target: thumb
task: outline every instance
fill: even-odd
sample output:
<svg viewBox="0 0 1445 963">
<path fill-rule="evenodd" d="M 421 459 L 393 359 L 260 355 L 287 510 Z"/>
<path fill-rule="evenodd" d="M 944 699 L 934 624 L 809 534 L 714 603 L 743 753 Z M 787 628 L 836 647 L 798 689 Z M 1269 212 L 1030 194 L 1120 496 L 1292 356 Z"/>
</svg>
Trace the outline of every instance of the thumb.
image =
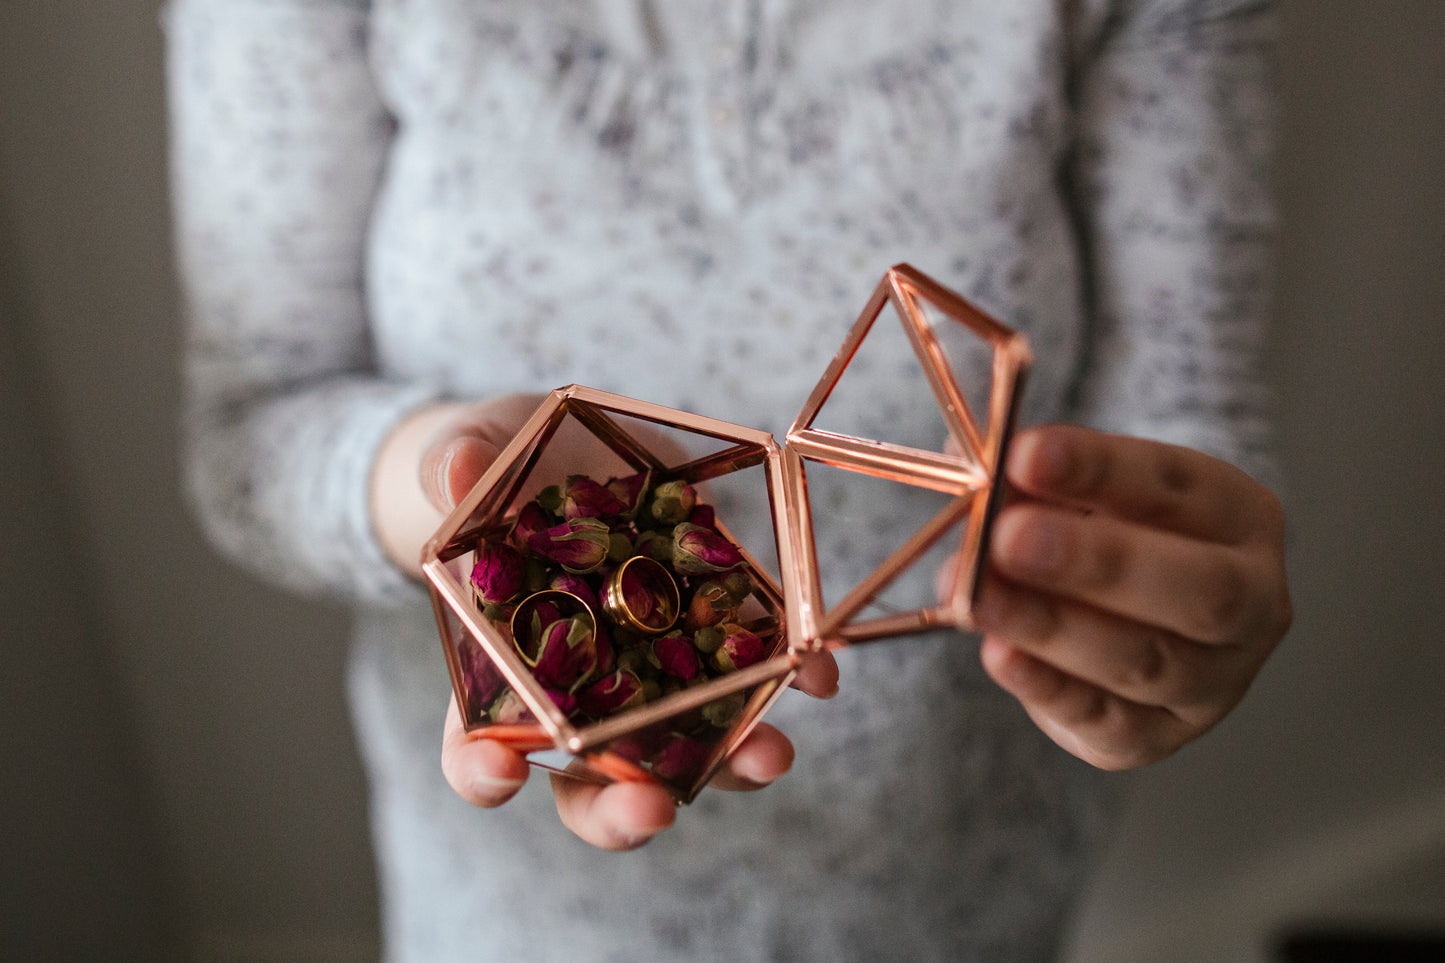
<svg viewBox="0 0 1445 963">
<path fill-rule="evenodd" d="M 421 486 L 429 502 L 440 511 L 447 512 L 472 488 L 500 454 L 500 449 L 490 442 L 472 435 L 466 435 L 437 442 L 428 448 L 421 460 Z"/>
</svg>

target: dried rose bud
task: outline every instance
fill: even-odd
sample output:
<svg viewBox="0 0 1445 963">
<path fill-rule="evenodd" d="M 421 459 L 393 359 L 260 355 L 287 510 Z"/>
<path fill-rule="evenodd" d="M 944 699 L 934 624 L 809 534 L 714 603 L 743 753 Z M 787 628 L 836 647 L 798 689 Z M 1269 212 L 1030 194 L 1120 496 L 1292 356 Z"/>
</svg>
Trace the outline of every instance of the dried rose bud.
<svg viewBox="0 0 1445 963">
<path fill-rule="evenodd" d="M 594 518 L 577 518 L 532 535 L 528 541 L 528 547 L 533 551 L 559 564 L 570 573 L 583 573 L 593 571 L 600 567 L 607 557 L 610 533 L 606 523 Z"/>
<path fill-rule="evenodd" d="M 738 548 L 716 532 L 684 522 L 674 528 L 672 565 L 678 572 L 686 574 L 699 574 L 728 571 L 740 565 L 743 560 Z"/>
<path fill-rule="evenodd" d="M 481 602 L 501 605 L 513 599 L 522 589 L 525 573 L 525 562 L 520 552 L 502 542 L 488 542 L 477 550 L 477 559 L 471 574 L 471 581 Z"/>
<path fill-rule="evenodd" d="M 726 635 L 722 626 L 718 625 L 703 628 L 696 631 L 693 637 L 693 644 L 701 653 L 709 655 L 715 652 L 721 647 Z"/>
<path fill-rule="evenodd" d="M 697 652 L 689 641 L 679 634 L 674 633 L 657 639 L 653 643 L 651 661 L 666 674 L 675 678 L 687 681 L 697 678 L 701 670 Z"/>
<path fill-rule="evenodd" d="M 686 519 L 688 523 L 712 530 L 716 530 L 715 512 L 712 506 L 705 504 L 697 504 L 691 511 Z"/>
<path fill-rule="evenodd" d="M 548 626 L 562 618 L 562 610 L 552 599 L 544 597 L 528 601 L 531 607 L 524 631 L 526 635 L 518 641 L 525 643 L 540 638 L 544 627 Z"/>
<path fill-rule="evenodd" d="M 550 589 L 569 593 L 579 598 L 595 612 L 600 604 L 595 590 L 587 579 L 578 574 L 563 571 L 552 575 L 549 580 L 546 587 Z"/>
<path fill-rule="evenodd" d="M 487 705 L 493 701 L 504 685 L 504 681 L 489 658 L 474 642 L 463 642 L 458 648 L 467 701 L 470 706 L 478 707 Z"/>
<path fill-rule="evenodd" d="M 634 736 L 621 736 L 607 743 L 606 750 L 636 765 L 640 765 L 647 754 L 647 749 L 642 740 Z"/>
<path fill-rule="evenodd" d="M 577 707 L 577 697 L 568 691 L 548 688 L 544 690 L 547 696 L 565 716 L 571 716 Z"/>
<path fill-rule="evenodd" d="M 653 492 L 649 512 L 653 519 L 665 525 L 675 525 L 686 520 L 697 502 L 695 488 L 679 479 L 656 486 Z"/>
<path fill-rule="evenodd" d="M 519 695 L 514 691 L 508 688 L 490 707 L 488 714 L 492 722 L 500 724 L 517 724 L 530 719 L 530 711 Z"/>
<path fill-rule="evenodd" d="M 551 576 L 550 567 L 546 561 L 534 555 L 529 554 L 526 559 L 526 571 L 524 583 L 524 592 L 529 595 L 546 589 Z"/>
<path fill-rule="evenodd" d="M 542 686 L 566 690 L 573 687 L 594 669 L 597 663 L 596 637 L 589 619 L 580 614 L 568 618 L 560 619 L 544 627 L 539 637 L 530 648 L 535 654 L 534 658 L 527 659 L 528 653 L 524 652 L 524 658 L 531 664 L 534 677 Z"/>
<path fill-rule="evenodd" d="M 578 693 L 578 704 L 584 713 L 595 718 L 602 718 L 624 709 L 643 704 L 644 700 L 642 683 L 634 674 L 620 670 L 604 677 Z"/>
<path fill-rule="evenodd" d="M 710 747 L 705 743 L 681 735 L 673 734 L 666 741 L 652 760 L 652 772 L 660 778 L 674 782 L 691 782 L 701 774 L 710 753 Z"/>
<path fill-rule="evenodd" d="M 635 517 L 648 495 L 652 473 L 649 469 L 644 472 L 609 480 L 604 487 L 624 505 L 620 516 L 630 520 Z"/>
<path fill-rule="evenodd" d="M 722 585 L 740 606 L 752 593 L 755 586 L 747 573 L 742 571 L 733 571 L 722 578 Z"/>
<path fill-rule="evenodd" d="M 626 508 L 623 502 L 606 487 L 584 475 L 573 475 L 568 477 L 563 493 L 562 514 L 565 519 L 588 517 L 610 520 L 618 518 Z"/>
<path fill-rule="evenodd" d="M 628 533 L 614 530 L 610 533 L 607 560 L 617 565 L 634 556 L 634 540 Z"/>
<path fill-rule="evenodd" d="M 584 681 L 594 680 L 612 672 L 615 668 L 616 656 L 615 648 L 607 631 L 599 625 L 594 638 L 595 657 L 593 669 Z"/>
<path fill-rule="evenodd" d="M 713 655 L 713 661 L 722 672 L 731 672 L 748 667 L 762 660 L 766 654 L 764 643 L 759 636 L 735 624 L 723 625 L 725 636 L 722 644 Z"/>
<path fill-rule="evenodd" d="M 539 492 L 536 499 L 537 504 L 552 516 L 556 517 L 560 516 L 564 499 L 562 488 L 556 484 L 546 487 Z"/>
<path fill-rule="evenodd" d="M 551 527 L 556 522 L 547 512 L 534 501 L 527 503 L 520 509 L 511 534 L 511 542 L 519 548 L 526 548 L 532 536 Z"/>
<path fill-rule="evenodd" d="M 734 620 L 739 607 L 737 602 L 722 582 L 710 580 L 697 588 L 690 601 L 685 624 L 688 629 L 695 632 L 699 629 Z"/>
<path fill-rule="evenodd" d="M 671 564 L 673 557 L 673 543 L 671 534 L 652 531 L 648 531 L 640 535 L 635 544 L 634 550 L 635 554 L 642 555 L 666 565 Z"/>
<path fill-rule="evenodd" d="M 489 603 L 483 603 L 482 608 L 482 613 L 489 620 L 502 626 L 508 624 L 516 608 L 516 605 Z"/>
<path fill-rule="evenodd" d="M 704 718 L 712 725 L 719 728 L 725 728 L 731 724 L 742 710 L 746 702 L 747 695 L 742 692 L 736 692 L 715 701 L 704 706 L 701 711 Z"/>
</svg>

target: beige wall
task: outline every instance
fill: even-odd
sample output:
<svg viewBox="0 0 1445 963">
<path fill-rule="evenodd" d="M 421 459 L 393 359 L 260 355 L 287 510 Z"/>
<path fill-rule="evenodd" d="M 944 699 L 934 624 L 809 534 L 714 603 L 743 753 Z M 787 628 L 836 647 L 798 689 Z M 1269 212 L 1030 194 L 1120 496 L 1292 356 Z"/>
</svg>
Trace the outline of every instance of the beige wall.
<svg viewBox="0 0 1445 963">
<path fill-rule="evenodd" d="M 247 959 L 361 959 L 375 952 L 374 883 L 367 850 L 362 780 L 349 741 L 341 692 L 342 613 L 276 595 L 217 562 L 184 514 L 176 491 L 174 433 L 176 327 L 166 230 L 160 44 L 155 1 L 2 0 L 0 11 L 0 422 L 0 540 L 10 551 L 0 571 L 0 649 L 8 661 L 0 710 L 7 781 L 0 808 L 4 940 L 45 932 L 83 948 L 86 933 L 103 931 L 138 958 L 167 937 L 196 956 Z M 1380 916 L 1445 923 L 1445 647 L 1441 643 L 1445 446 L 1445 4 L 1432 0 L 1287 0 L 1285 18 L 1282 290 L 1275 358 L 1285 466 L 1290 478 L 1298 625 L 1243 707 L 1210 738 L 1140 776 L 1131 817 L 1079 921 L 1075 960 L 1261 959 L 1267 933 L 1301 917 Z"/>
</svg>

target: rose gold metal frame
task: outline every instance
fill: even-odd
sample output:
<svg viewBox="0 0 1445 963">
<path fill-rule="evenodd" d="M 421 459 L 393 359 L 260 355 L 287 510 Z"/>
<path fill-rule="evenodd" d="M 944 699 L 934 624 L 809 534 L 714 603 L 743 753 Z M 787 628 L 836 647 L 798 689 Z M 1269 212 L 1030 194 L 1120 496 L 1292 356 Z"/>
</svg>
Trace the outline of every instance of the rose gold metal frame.
<svg viewBox="0 0 1445 963">
<path fill-rule="evenodd" d="M 756 689 L 734 726 L 714 748 L 700 777 L 688 787 L 668 786 L 681 803 L 690 801 L 754 727 L 794 676 L 804 654 L 818 649 L 896 636 L 936 627 L 972 628 L 972 605 L 983 570 L 989 527 L 1001 493 L 1000 471 L 1012 431 L 1017 403 L 1032 355 L 1025 339 L 917 270 L 901 263 L 886 273 L 780 446 L 766 432 L 577 385 L 552 392 L 427 544 L 422 559 L 459 706 L 468 704 L 451 618 L 483 648 L 497 670 L 533 713 L 536 724 L 494 725 L 464 713 L 468 729 L 528 752 L 552 747 L 576 758 L 566 773 L 600 781 L 654 778 L 605 747 L 611 740 L 642 730 L 736 692 Z M 743 554 L 769 607 L 785 621 L 776 629 L 772 656 L 761 663 L 581 728 L 572 725 L 535 681 L 509 639 L 480 612 L 469 586 L 454 576 L 447 564 L 471 551 L 479 539 L 506 532 L 511 508 L 550 439 L 569 415 L 636 471 L 652 470 L 657 481 L 679 479 L 694 484 L 747 468 L 764 466 L 783 582 L 781 589 L 744 549 Z M 809 460 L 951 495 L 949 504 L 834 606 L 824 607 L 806 475 Z M 818 430 L 812 425 L 872 327 L 892 304 L 938 403 L 958 454 L 927 451 Z M 863 620 L 858 615 L 920 555 L 960 524 L 958 564 L 947 604 Z M 921 305 L 927 304 L 992 345 L 994 355 L 987 422 L 979 425 Z M 720 451 L 670 467 L 610 415 L 617 414 L 733 443 Z"/>
<path fill-rule="evenodd" d="M 960 296 L 903 263 L 888 271 L 786 435 L 784 470 L 787 486 L 776 526 L 791 537 L 794 564 L 782 570 L 789 610 L 789 635 L 814 647 L 832 647 L 941 627 L 972 628 L 972 605 L 982 573 L 988 532 L 1001 490 L 1000 470 L 1014 426 L 1017 403 L 1033 355 L 1025 338 L 988 316 Z M 953 495 L 950 503 L 832 608 L 825 610 L 807 489 L 806 460 Z M 958 454 L 932 452 L 817 430 L 812 426 L 867 335 L 890 303 L 895 309 L 939 406 Z M 960 521 L 964 525 L 948 604 L 859 621 L 860 611 Z M 994 348 L 987 424 L 980 426 L 970 409 L 945 352 L 919 302 L 930 304 L 947 318 L 968 328 Z"/>
<path fill-rule="evenodd" d="M 757 689 L 734 726 L 714 748 L 700 777 L 689 787 L 669 786 L 682 802 L 690 801 L 753 727 L 791 679 L 801 659 L 788 643 L 784 622 L 785 605 L 782 590 L 740 544 L 758 590 L 777 619 L 772 656 L 762 662 L 580 728 L 571 723 L 536 682 L 510 640 L 478 608 L 473 594 L 446 564 L 471 552 L 480 538 L 507 530 L 509 512 L 547 443 L 570 415 L 635 471 L 651 470 L 658 481 L 681 480 L 694 485 L 741 469 L 764 466 L 768 499 L 775 507 L 783 487 L 780 449 L 770 433 L 573 384 L 552 392 L 446 520 L 424 550 L 422 569 L 427 579 L 457 698 L 468 728 L 526 751 L 554 748 L 577 758 L 567 773 L 607 781 L 631 774 L 647 779 L 642 770 L 604 749 L 616 737 L 637 732 L 736 692 Z M 470 713 L 451 617 L 480 645 L 507 684 L 514 690 L 538 721 L 533 725 L 494 726 Z M 617 414 L 733 443 L 720 451 L 669 466 L 610 415 Z M 718 531 L 732 539 L 720 522 Z"/>
</svg>

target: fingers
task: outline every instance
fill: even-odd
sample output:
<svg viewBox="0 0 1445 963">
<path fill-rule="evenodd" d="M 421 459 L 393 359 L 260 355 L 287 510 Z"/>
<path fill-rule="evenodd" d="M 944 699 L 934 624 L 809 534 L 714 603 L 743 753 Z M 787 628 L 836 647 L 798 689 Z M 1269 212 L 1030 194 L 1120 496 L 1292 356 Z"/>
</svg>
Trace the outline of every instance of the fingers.
<svg viewBox="0 0 1445 963">
<path fill-rule="evenodd" d="M 1101 610 L 990 578 L 984 583 L 975 615 L 980 629 L 1062 673 L 1133 703 L 1166 709 L 1202 730 L 1213 725 L 1241 698 L 1263 656 L 1245 647 L 1202 645 L 1153 626 L 1124 619 Z"/>
<path fill-rule="evenodd" d="M 839 690 L 839 670 L 834 654 L 826 649 L 804 656 L 791 683 L 792 687 L 814 697 L 828 699 L 836 695 Z"/>
<path fill-rule="evenodd" d="M 677 807 L 667 790 L 654 783 L 617 783 L 601 786 L 555 773 L 552 780 L 558 814 L 563 824 L 584 841 L 604 850 L 617 851 L 636 849 L 673 823 Z"/>
<path fill-rule="evenodd" d="M 429 503 L 439 511 L 448 513 L 479 479 L 536 408 L 542 397 L 537 395 L 508 395 L 473 405 L 450 404 L 438 406 L 439 415 L 445 419 L 440 430 L 434 432 L 420 459 L 420 483 Z"/>
<path fill-rule="evenodd" d="M 1130 521 L 1220 543 L 1235 544 L 1282 531 L 1282 513 L 1272 492 L 1226 462 L 1187 448 L 1057 424 L 1024 432 L 1013 442 L 1007 462 L 1007 476 L 1012 485 L 1033 497 L 1087 510 L 1104 512 Z"/>
<path fill-rule="evenodd" d="M 601 786 L 558 774 L 551 778 L 560 820 L 581 839 L 602 849 L 614 851 L 636 849 L 673 824 L 677 807 L 670 794 L 659 785 L 648 783 L 617 783 Z M 711 782 L 712 786 L 726 790 L 748 791 L 763 788 L 785 773 L 792 765 L 794 752 L 790 741 L 773 726 L 761 722 L 738 747 L 725 766 Z"/>
<path fill-rule="evenodd" d="M 1274 578 L 1251 552 L 1126 522 L 1103 514 L 1082 515 L 1077 512 L 1035 502 L 1023 502 L 1009 507 L 999 514 L 989 551 L 993 570 L 1011 580 L 1182 635 L 1188 639 L 1215 644 L 1231 644 L 1255 634 L 1253 629 L 1270 613 Z"/>
<path fill-rule="evenodd" d="M 450 703 L 444 728 L 442 759 L 442 770 L 449 784 L 459 795 L 473 805 L 486 808 L 496 807 L 511 799 L 525 783 L 530 767 L 521 754 L 493 740 L 472 737 L 464 730 L 454 697 Z"/>
<path fill-rule="evenodd" d="M 752 733 L 739 745 L 722 769 L 711 781 L 710 785 L 722 789 L 738 791 L 750 791 L 762 788 L 770 784 L 790 769 L 794 759 L 793 745 L 782 732 L 767 723 L 759 723 Z"/>
<path fill-rule="evenodd" d="M 1198 729 L 1163 708 L 1135 704 L 1058 670 L 991 635 L 982 644 L 981 655 L 985 669 L 999 685 L 1019 700 L 1035 723 L 1060 746 L 1091 765 L 1110 770 L 1137 768 L 1158 761 L 1200 733 Z"/>
<path fill-rule="evenodd" d="M 423 454 L 420 475 L 423 490 L 429 502 L 440 511 L 449 512 L 481 477 L 500 453 L 500 447 L 486 440 L 473 436 L 461 436 L 435 443 Z"/>
</svg>

